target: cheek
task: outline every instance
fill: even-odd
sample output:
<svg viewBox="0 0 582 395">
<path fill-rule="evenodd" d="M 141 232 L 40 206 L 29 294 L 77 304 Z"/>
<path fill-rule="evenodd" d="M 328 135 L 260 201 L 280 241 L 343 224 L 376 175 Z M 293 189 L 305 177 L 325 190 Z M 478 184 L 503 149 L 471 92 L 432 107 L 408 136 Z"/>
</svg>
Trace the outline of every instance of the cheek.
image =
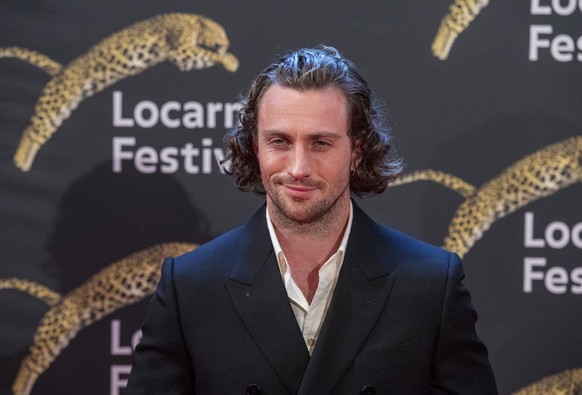
<svg viewBox="0 0 582 395">
<path fill-rule="evenodd" d="M 268 175 L 279 172 L 284 166 L 284 162 L 283 158 L 278 155 L 274 155 L 270 153 L 266 152 L 262 152 L 262 155 L 257 155 L 258 161 L 259 159 L 259 164 L 261 171 L 264 175 Z"/>
<path fill-rule="evenodd" d="M 319 174 L 323 177 L 330 179 L 336 178 L 337 179 L 341 179 L 349 176 L 351 162 L 349 156 L 343 156 L 340 158 L 336 157 L 332 158 L 322 158 L 322 160 L 318 161 L 316 167 Z"/>
<path fill-rule="evenodd" d="M 356 150 L 346 149 L 346 150 L 335 156 L 328 162 L 333 163 L 333 167 L 335 167 L 338 172 L 342 169 L 348 169 L 347 171 L 349 172 L 351 168 L 352 162 L 356 159 L 357 155 Z"/>
</svg>

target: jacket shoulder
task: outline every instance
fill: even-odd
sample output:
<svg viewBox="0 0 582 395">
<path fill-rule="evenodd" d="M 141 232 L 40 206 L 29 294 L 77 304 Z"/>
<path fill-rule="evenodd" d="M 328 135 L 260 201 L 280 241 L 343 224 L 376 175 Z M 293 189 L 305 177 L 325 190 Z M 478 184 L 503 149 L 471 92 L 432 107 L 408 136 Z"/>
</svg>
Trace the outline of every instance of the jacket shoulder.
<svg viewBox="0 0 582 395">
<path fill-rule="evenodd" d="M 193 275 L 197 277 L 215 274 L 223 274 L 227 273 L 233 261 L 237 254 L 244 226 L 243 226 L 227 232 L 208 242 L 201 245 L 193 250 L 175 258 L 174 261 L 174 277 L 179 278 L 185 275 L 189 277 Z"/>
<path fill-rule="evenodd" d="M 435 258 L 448 259 L 451 253 L 441 248 L 418 239 L 401 231 L 383 225 L 378 223 L 371 218 L 356 205 L 354 208 L 354 220 L 350 240 L 353 240 L 355 245 L 364 245 L 368 248 L 399 255 L 405 257 L 415 257 L 422 258 L 423 256 Z"/>
<path fill-rule="evenodd" d="M 229 275 L 238 259 L 257 255 L 259 251 L 266 252 L 270 251 L 272 247 L 265 220 L 265 209 L 263 205 L 247 223 L 229 231 L 185 254 L 175 258 L 174 276 L 178 278 L 182 275 L 201 279 L 222 278 Z"/>
</svg>

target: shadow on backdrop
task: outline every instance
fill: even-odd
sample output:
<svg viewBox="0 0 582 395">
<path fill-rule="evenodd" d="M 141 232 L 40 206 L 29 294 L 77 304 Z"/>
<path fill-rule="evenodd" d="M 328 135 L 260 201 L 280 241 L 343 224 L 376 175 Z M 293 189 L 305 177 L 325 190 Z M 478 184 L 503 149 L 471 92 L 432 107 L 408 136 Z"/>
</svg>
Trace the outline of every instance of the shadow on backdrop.
<svg viewBox="0 0 582 395">
<path fill-rule="evenodd" d="M 132 253 L 163 242 L 185 242 L 202 243 L 208 240 L 208 220 L 204 214 L 192 206 L 189 196 L 178 182 L 170 176 L 161 174 L 143 174 L 129 169 L 121 173 L 112 173 L 111 163 L 103 163 L 95 168 L 93 172 L 73 183 L 64 194 L 60 204 L 58 217 L 51 235 L 48 240 L 47 248 L 50 258 L 43 266 L 48 276 L 55 279 L 61 293 L 65 293 L 85 282 L 90 276 L 115 261 Z"/>
</svg>

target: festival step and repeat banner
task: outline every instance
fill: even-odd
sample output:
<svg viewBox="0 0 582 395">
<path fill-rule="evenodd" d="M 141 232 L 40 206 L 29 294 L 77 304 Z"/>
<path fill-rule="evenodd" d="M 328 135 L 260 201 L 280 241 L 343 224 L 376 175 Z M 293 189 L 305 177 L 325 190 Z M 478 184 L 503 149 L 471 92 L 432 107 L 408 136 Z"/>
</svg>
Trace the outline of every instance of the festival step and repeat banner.
<svg viewBox="0 0 582 395">
<path fill-rule="evenodd" d="M 466 281 L 479 314 L 478 331 L 488 347 L 501 394 L 582 393 L 582 1 L 560 0 L 314 1 L 108 1 L 92 2 L 4 0 L 0 4 L 0 394 L 123 394 L 141 326 L 164 256 L 179 255 L 246 221 L 265 198 L 239 192 L 220 164 L 224 156 L 222 137 L 237 121 L 239 95 L 275 56 L 304 46 L 331 45 L 353 60 L 384 103 L 399 150 L 406 160 L 405 174 L 382 195 L 357 201 L 374 219 L 456 252 L 465 260 Z"/>
</svg>

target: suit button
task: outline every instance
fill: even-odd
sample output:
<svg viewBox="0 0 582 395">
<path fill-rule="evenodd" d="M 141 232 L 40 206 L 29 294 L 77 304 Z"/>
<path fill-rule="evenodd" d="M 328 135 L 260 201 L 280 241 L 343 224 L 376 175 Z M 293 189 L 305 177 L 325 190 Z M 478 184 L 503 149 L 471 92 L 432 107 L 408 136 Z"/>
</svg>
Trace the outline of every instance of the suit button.
<svg viewBox="0 0 582 395">
<path fill-rule="evenodd" d="M 376 390 L 373 386 L 367 385 L 366 385 L 360 390 L 360 394 L 363 395 L 374 395 L 376 394 Z"/>
<path fill-rule="evenodd" d="M 246 395 L 260 395 L 262 394 L 262 390 L 259 385 L 254 384 L 250 384 L 246 389 Z"/>
</svg>

